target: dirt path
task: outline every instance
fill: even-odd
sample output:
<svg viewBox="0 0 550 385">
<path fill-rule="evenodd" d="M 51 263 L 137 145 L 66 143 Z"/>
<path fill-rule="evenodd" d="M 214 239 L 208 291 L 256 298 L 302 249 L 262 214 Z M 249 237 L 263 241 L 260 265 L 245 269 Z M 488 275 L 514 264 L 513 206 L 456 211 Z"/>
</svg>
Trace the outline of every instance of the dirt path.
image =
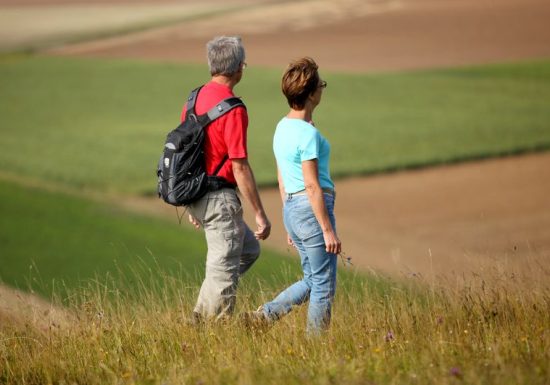
<svg viewBox="0 0 550 385">
<path fill-rule="evenodd" d="M 37 331 L 46 333 L 48 332 L 67 328 L 73 322 L 73 316 L 65 309 L 56 306 L 37 295 L 19 290 L 0 284 L 0 326 L 5 326 L 10 325 L 16 328 L 22 327 L 27 328 L 31 327 L 36 329 Z"/>
</svg>

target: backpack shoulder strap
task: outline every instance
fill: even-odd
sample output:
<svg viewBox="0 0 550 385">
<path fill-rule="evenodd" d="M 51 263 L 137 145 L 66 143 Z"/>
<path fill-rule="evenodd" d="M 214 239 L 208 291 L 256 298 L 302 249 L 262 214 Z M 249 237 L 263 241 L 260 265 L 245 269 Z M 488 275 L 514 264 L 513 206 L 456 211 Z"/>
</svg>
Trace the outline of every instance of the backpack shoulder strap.
<svg viewBox="0 0 550 385">
<path fill-rule="evenodd" d="M 240 98 L 236 97 L 231 97 L 225 99 L 221 101 L 212 108 L 206 113 L 197 117 L 202 127 L 206 127 L 210 123 L 216 119 L 227 113 L 233 109 L 240 106 L 246 108 L 245 104 L 244 104 Z M 213 175 L 216 176 L 222 167 L 229 158 L 228 154 L 225 155 L 214 171 Z"/>
<path fill-rule="evenodd" d="M 239 106 L 245 106 L 241 99 L 236 97 L 231 97 L 223 100 L 207 112 L 208 118 L 212 121 L 218 118 L 233 109 Z"/>
<path fill-rule="evenodd" d="M 190 114 L 195 115 L 196 115 L 195 110 L 195 106 L 197 98 L 197 96 L 199 92 L 203 86 L 200 86 L 191 91 L 191 92 L 188 98 L 186 106 L 186 119 Z"/>
<path fill-rule="evenodd" d="M 225 99 L 221 101 L 213 107 L 206 113 L 197 117 L 202 126 L 205 127 L 210 123 L 235 108 L 241 106 L 246 108 L 246 107 L 240 98 L 235 97 L 231 97 Z"/>
</svg>

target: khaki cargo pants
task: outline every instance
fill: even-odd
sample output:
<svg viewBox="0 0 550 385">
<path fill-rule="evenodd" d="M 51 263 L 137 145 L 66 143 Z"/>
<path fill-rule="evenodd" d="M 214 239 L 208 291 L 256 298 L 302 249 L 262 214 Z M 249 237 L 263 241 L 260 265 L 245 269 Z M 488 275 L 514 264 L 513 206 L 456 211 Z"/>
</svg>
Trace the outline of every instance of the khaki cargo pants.
<svg viewBox="0 0 550 385">
<path fill-rule="evenodd" d="M 247 271 L 257 259 L 260 253 L 259 243 L 250 229 L 243 220 L 243 210 L 235 189 L 225 188 L 220 190 L 209 192 L 202 198 L 189 206 L 189 212 L 200 222 L 204 229 L 207 243 L 206 272 L 194 311 L 207 319 L 217 319 L 233 313 L 235 305 L 237 288 L 239 277 Z"/>
</svg>

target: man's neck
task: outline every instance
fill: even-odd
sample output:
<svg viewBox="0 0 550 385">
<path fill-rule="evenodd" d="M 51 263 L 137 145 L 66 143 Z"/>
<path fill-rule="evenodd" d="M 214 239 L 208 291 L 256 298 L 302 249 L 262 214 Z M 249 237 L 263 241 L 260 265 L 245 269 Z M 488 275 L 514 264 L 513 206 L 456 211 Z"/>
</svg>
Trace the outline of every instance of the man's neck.
<svg viewBox="0 0 550 385">
<path fill-rule="evenodd" d="M 219 84 L 224 85 L 228 87 L 232 90 L 238 82 L 234 77 L 228 77 L 224 75 L 213 75 L 211 81 L 216 83 Z"/>
</svg>

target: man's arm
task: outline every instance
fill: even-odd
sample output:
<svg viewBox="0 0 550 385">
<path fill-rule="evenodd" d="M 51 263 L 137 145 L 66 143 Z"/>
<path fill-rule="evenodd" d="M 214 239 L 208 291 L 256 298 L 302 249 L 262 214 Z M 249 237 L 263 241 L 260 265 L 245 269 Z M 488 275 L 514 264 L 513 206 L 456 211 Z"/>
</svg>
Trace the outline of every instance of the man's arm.
<svg viewBox="0 0 550 385">
<path fill-rule="evenodd" d="M 250 203 L 255 213 L 255 218 L 257 226 L 257 231 L 254 232 L 257 239 L 265 239 L 269 236 L 271 228 L 271 224 L 268 219 L 264 210 L 257 188 L 253 172 L 247 159 L 243 158 L 244 159 L 232 159 L 232 165 L 233 173 L 239 189 L 244 198 Z"/>
</svg>

